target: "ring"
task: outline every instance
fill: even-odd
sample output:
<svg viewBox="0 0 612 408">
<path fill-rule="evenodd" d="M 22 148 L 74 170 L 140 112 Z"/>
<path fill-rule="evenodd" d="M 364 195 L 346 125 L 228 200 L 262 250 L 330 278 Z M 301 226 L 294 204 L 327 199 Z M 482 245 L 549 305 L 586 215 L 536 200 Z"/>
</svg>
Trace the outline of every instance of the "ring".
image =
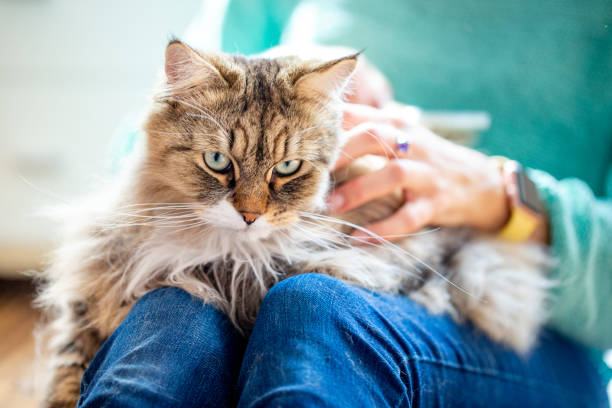
<svg viewBox="0 0 612 408">
<path fill-rule="evenodd" d="M 397 136 L 396 141 L 396 147 L 399 152 L 406 154 L 408 153 L 410 147 L 410 143 L 407 136 L 402 132 L 401 134 Z"/>
</svg>

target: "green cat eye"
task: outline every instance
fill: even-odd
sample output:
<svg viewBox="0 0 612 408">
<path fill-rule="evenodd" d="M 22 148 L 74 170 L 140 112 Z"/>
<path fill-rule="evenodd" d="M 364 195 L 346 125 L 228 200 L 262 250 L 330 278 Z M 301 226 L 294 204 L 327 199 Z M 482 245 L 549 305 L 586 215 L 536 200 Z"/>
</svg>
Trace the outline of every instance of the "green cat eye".
<svg viewBox="0 0 612 408">
<path fill-rule="evenodd" d="M 302 162 L 301 160 L 289 160 L 280 163 L 276 165 L 274 169 L 275 173 L 281 176 L 289 176 L 297 172 L 301 166 Z"/>
<path fill-rule="evenodd" d="M 204 154 L 204 161 L 207 166 L 212 170 L 219 173 L 224 173 L 230 170 L 232 163 L 230 159 L 225 155 L 219 152 L 209 152 Z"/>
</svg>

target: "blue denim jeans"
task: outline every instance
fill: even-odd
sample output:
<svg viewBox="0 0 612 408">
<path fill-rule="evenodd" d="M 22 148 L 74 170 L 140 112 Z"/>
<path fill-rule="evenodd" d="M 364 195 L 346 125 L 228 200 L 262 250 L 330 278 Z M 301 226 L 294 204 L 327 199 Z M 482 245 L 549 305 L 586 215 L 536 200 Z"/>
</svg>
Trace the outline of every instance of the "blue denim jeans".
<svg viewBox="0 0 612 408">
<path fill-rule="evenodd" d="M 429 315 L 422 307 L 403 297 L 372 293 L 320 274 L 306 274 L 290 278 L 274 286 L 265 299 L 250 338 L 241 336 L 222 313 L 176 288 L 164 288 L 153 291 L 139 300 L 126 319 L 105 343 L 85 373 L 81 385 L 80 407 L 288 407 L 493 407 L 606 407 L 607 403 L 604 384 L 586 350 L 550 331 L 543 331 L 537 348 L 527 357 L 521 357 L 488 339 L 469 325 L 457 325 L 447 317 Z"/>
</svg>

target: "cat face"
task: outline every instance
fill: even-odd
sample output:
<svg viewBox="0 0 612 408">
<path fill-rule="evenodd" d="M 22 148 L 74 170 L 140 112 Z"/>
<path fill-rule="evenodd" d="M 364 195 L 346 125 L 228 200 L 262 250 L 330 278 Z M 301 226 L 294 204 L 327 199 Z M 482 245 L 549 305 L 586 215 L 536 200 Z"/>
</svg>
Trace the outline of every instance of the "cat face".
<svg viewBox="0 0 612 408">
<path fill-rule="evenodd" d="M 166 53 L 166 72 L 168 83 L 146 125 L 148 140 L 147 169 L 166 201 L 198 203 L 200 217 L 211 226 L 236 232 L 252 238 L 265 237 L 276 228 L 288 227 L 298 220 L 300 211 L 310 211 L 323 205 L 323 199 L 329 183 L 329 168 L 335 159 L 339 146 L 338 138 L 340 114 L 336 104 L 356 64 L 356 55 L 326 63 L 305 62 L 293 57 L 270 59 L 250 59 L 222 54 L 201 54 L 178 42 L 171 42 Z"/>
</svg>

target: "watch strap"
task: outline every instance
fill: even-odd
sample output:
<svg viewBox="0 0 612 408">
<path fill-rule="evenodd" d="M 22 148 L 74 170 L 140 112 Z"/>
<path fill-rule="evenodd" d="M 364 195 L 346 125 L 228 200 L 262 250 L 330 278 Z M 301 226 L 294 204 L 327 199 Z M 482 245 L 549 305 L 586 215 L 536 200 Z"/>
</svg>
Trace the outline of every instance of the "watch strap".
<svg viewBox="0 0 612 408">
<path fill-rule="evenodd" d="M 519 162 L 498 156 L 492 157 L 499 165 L 503 180 L 504 186 L 510 207 L 510 215 L 506 223 L 498 233 L 498 237 L 509 241 L 520 242 L 528 240 L 533 234 L 540 223 L 541 215 L 537 213 L 521 202 L 521 193 L 518 178 L 521 168 Z"/>
</svg>

